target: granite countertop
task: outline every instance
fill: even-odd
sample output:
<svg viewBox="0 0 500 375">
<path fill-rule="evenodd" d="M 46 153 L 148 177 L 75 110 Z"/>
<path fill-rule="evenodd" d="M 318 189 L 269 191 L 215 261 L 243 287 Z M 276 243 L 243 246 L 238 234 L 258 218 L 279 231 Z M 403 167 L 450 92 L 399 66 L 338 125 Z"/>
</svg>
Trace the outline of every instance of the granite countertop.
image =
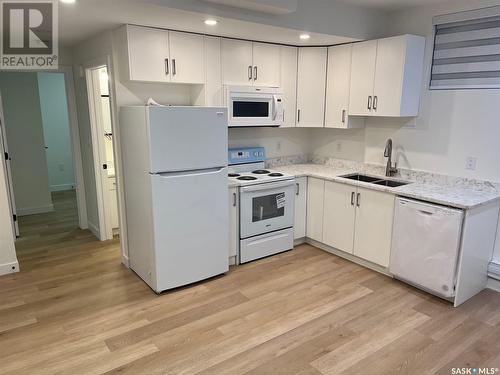
<svg viewBox="0 0 500 375">
<path fill-rule="evenodd" d="M 295 164 L 273 168 L 279 171 L 300 177 L 303 176 L 314 177 L 337 182 L 363 187 L 395 194 L 395 195 L 417 199 L 462 209 L 469 209 L 494 202 L 500 199 L 500 185 L 489 183 L 476 184 L 471 186 L 460 182 L 463 180 L 457 179 L 453 184 L 439 183 L 438 181 L 432 182 L 426 182 L 406 180 L 395 178 L 387 178 L 383 175 L 365 172 L 358 169 L 345 167 L 341 168 L 322 164 Z M 340 177 L 340 176 L 353 173 L 362 173 L 366 175 L 399 181 L 409 182 L 408 185 L 392 188 L 359 181 L 351 180 Z"/>
</svg>

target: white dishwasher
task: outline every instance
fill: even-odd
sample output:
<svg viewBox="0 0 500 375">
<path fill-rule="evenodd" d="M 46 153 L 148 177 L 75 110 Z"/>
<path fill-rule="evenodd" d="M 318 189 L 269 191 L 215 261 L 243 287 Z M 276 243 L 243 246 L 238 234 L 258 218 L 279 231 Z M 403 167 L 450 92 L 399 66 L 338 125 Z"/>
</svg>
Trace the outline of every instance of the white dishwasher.
<svg viewBox="0 0 500 375">
<path fill-rule="evenodd" d="M 455 293 L 456 272 L 460 246 L 463 217 L 463 211 L 423 202 L 398 197 L 396 201 L 390 264 L 390 272 L 397 278 L 442 297 L 447 298 L 453 297 Z"/>
</svg>

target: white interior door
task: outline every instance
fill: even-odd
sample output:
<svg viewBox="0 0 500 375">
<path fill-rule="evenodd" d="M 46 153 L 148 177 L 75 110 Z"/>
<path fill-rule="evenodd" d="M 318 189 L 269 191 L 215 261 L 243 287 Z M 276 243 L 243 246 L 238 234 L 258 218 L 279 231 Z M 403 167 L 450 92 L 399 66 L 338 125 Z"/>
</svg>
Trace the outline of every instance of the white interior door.
<svg viewBox="0 0 500 375">
<path fill-rule="evenodd" d="M 356 188 L 350 185 L 326 181 L 325 185 L 324 210 L 323 227 L 323 242 L 328 245 L 335 248 L 353 254 L 353 249 L 355 218 L 355 198 Z"/>
<path fill-rule="evenodd" d="M 252 48 L 252 42 L 228 39 L 222 38 L 222 59 L 223 83 L 229 85 L 253 85 L 253 80 Z"/>
<path fill-rule="evenodd" d="M 0 149 L 4 148 L 3 149 L 4 155 L 1 156 L 5 162 L 5 166 L 7 189 L 9 197 L 9 203 L 11 211 L 12 216 L 12 222 L 13 230 L 16 236 L 19 237 L 19 228 L 17 218 L 17 213 L 14 194 L 12 178 L 11 165 L 11 161 L 8 149 L 7 139 L 6 135 L 2 99 L 0 93 Z"/>
<path fill-rule="evenodd" d="M 325 121 L 325 127 L 336 128 L 348 128 L 349 98 L 351 75 L 351 66 L 352 44 L 346 45 L 336 46 L 328 48 L 328 58 L 327 81 L 326 98 Z"/>
<path fill-rule="evenodd" d="M 371 114 L 371 108 L 373 104 L 373 97 L 375 73 L 375 68 L 377 52 L 377 40 L 364 42 L 355 43 L 352 48 L 351 80 L 350 89 L 349 114 L 361 116 Z"/>
<path fill-rule="evenodd" d="M 327 47 L 309 47 L 307 48 L 299 48 L 298 65 L 297 100 L 297 127 L 324 127 L 324 121 L 326 77 Z"/>
<path fill-rule="evenodd" d="M 166 82 L 170 81 L 171 62 L 169 60 L 168 31 L 156 29 L 132 26 L 127 26 L 128 34 L 128 45 L 129 59 L 130 79 L 138 81 L 161 82 Z"/>
<path fill-rule="evenodd" d="M 279 87 L 280 83 L 280 46 L 271 44 L 253 42 L 253 75 L 254 85 L 258 86 Z"/>
<path fill-rule="evenodd" d="M 171 82 L 197 84 L 205 84 L 205 74 L 204 63 L 205 59 L 204 50 L 204 39 L 203 35 L 190 34 L 186 33 L 169 31 L 169 40 L 171 64 Z"/>
<path fill-rule="evenodd" d="M 157 279 L 157 290 L 165 290 L 194 282 L 226 272 L 228 268 L 229 238 L 229 226 L 228 219 L 229 215 L 227 181 L 227 166 L 212 171 L 200 173 L 170 173 L 151 176 L 152 187 L 156 269 Z"/>
</svg>

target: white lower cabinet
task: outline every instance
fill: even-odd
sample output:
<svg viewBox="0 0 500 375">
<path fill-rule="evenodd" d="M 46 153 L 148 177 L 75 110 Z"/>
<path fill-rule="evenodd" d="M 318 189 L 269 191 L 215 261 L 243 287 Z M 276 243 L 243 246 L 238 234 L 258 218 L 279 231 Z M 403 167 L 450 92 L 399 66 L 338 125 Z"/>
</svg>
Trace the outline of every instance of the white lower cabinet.
<svg viewBox="0 0 500 375">
<path fill-rule="evenodd" d="M 236 257 L 238 252 L 239 246 L 239 195 L 237 187 L 232 187 L 228 189 L 229 209 L 230 210 L 229 215 L 229 258 Z"/>
<path fill-rule="evenodd" d="M 298 239 L 306 237 L 306 227 L 307 205 L 307 177 L 302 177 L 300 178 L 296 178 L 295 212 L 294 231 L 294 239 Z"/>
<path fill-rule="evenodd" d="M 346 184 L 321 180 L 309 177 L 307 209 L 307 237 L 375 264 L 385 267 L 389 266 L 394 204 L 395 198 L 393 194 Z"/>
<path fill-rule="evenodd" d="M 355 223 L 355 205 L 356 187 L 350 185 L 326 181 L 325 183 L 324 204 L 323 227 L 323 242 L 327 245 L 351 254 L 353 253 L 353 243 Z"/>
<path fill-rule="evenodd" d="M 323 242 L 323 223 L 324 201 L 325 181 L 321 179 L 309 177 L 308 179 L 307 198 L 307 215 L 306 236 L 319 242 Z"/>
<path fill-rule="evenodd" d="M 395 198 L 394 195 L 374 190 L 358 187 L 357 194 L 354 246 L 354 255 L 371 262 L 386 267 L 389 265 L 394 207 Z"/>
</svg>

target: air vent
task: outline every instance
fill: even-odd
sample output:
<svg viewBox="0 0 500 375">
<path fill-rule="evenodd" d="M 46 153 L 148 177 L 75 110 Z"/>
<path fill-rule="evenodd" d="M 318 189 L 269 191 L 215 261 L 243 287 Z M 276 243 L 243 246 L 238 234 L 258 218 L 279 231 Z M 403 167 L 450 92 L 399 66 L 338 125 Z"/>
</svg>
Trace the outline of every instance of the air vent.
<svg viewBox="0 0 500 375">
<path fill-rule="evenodd" d="M 298 0 L 203 0 L 205 2 L 237 8 L 255 11 L 263 13 L 278 15 L 293 13 L 297 11 L 298 4 Z"/>
</svg>

